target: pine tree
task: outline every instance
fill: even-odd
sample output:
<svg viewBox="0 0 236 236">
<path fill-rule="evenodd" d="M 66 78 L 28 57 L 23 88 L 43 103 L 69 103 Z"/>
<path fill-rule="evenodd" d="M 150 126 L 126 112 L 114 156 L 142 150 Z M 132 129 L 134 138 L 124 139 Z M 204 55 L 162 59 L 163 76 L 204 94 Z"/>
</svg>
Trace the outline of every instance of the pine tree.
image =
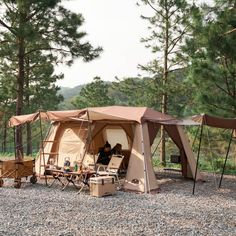
<svg viewBox="0 0 236 236">
<path fill-rule="evenodd" d="M 46 56 L 53 56 L 56 64 L 63 62 L 65 62 L 70 66 L 75 58 L 82 57 L 85 61 L 89 61 L 97 57 L 102 48 L 93 48 L 90 43 L 83 41 L 86 32 L 79 32 L 78 29 L 83 23 L 83 17 L 79 14 L 73 13 L 63 7 L 60 0 L 27 0 L 29 1 L 21 0 L 4 0 L 0 2 L 0 7 L 5 10 L 1 12 L 0 27 L 1 25 L 1 45 L 0 43 L 1 51 L 0 56 L 7 66 L 13 68 L 15 73 L 16 97 L 16 115 L 20 115 L 23 113 L 24 105 L 24 94 L 26 79 L 25 80 L 27 58 L 37 52 L 42 52 Z M 23 153 L 22 146 L 22 131 L 20 126 L 16 130 L 16 139 L 17 147 L 20 148 L 19 152 Z"/>
<path fill-rule="evenodd" d="M 154 14 L 151 16 L 142 16 L 143 19 L 148 21 L 149 24 L 150 36 L 142 39 L 148 49 L 149 47 L 156 56 L 156 59 L 152 61 L 147 65 L 140 68 L 152 74 L 156 81 L 156 92 L 158 97 L 161 97 L 161 113 L 168 113 L 168 95 L 173 93 L 173 85 L 171 91 L 169 88 L 173 80 L 170 78 L 171 72 L 183 67 L 183 61 L 179 59 L 179 54 L 181 54 L 180 47 L 187 32 L 189 27 L 188 20 L 191 9 L 185 0 L 142 0 L 140 1 L 152 9 Z M 165 137 L 164 126 L 161 129 L 161 147 L 160 154 L 161 161 L 165 166 Z"/>
<path fill-rule="evenodd" d="M 185 50 L 188 55 L 187 61 L 190 62 L 188 79 L 195 87 L 195 91 L 194 95 L 195 99 L 195 104 L 199 104 L 194 109 L 195 112 L 204 112 L 219 116 L 234 117 L 236 114 L 236 46 L 235 42 L 236 38 L 236 33 L 226 33 L 233 29 L 236 25 L 236 1 L 216 1 L 214 6 L 210 7 L 205 5 L 198 9 L 193 16 L 193 20 L 194 24 L 192 30 L 192 36 L 186 42 Z"/>
</svg>

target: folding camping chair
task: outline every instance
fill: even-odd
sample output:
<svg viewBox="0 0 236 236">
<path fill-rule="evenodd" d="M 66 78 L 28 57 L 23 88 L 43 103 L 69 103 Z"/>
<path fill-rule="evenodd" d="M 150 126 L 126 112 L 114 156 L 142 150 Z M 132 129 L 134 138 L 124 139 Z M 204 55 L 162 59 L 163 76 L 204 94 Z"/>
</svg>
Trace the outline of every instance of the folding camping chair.
<svg viewBox="0 0 236 236">
<path fill-rule="evenodd" d="M 114 176 L 116 178 L 120 188 L 120 183 L 118 175 L 118 171 L 119 171 L 121 165 L 124 158 L 124 156 L 122 155 L 112 155 L 111 159 L 107 167 L 104 171 L 100 171 L 101 167 L 104 168 L 104 165 L 102 165 L 98 166 L 96 174 L 99 176 Z"/>
</svg>

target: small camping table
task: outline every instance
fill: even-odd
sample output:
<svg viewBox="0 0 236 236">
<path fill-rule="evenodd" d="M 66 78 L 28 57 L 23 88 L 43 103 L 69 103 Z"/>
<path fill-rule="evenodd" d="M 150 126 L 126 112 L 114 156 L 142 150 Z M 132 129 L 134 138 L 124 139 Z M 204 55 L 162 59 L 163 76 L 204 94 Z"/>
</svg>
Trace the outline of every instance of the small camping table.
<svg viewBox="0 0 236 236">
<path fill-rule="evenodd" d="M 79 194 L 85 186 L 89 186 L 88 181 L 89 178 L 96 173 L 94 170 L 80 170 L 76 172 L 72 171 L 68 172 L 63 171 L 65 170 L 51 169 L 45 169 L 50 172 L 51 172 L 54 179 L 52 183 L 48 186 L 50 187 L 53 185 L 56 180 L 58 180 L 62 185 L 62 192 L 71 182 L 75 188 L 79 189 L 79 188 L 75 183 L 76 180 L 80 179 L 82 185 L 79 191 Z M 65 185 L 61 179 L 61 178 L 66 179 L 66 183 Z"/>
<path fill-rule="evenodd" d="M 54 179 L 50 185 L 47 187 L 51 187 L 54 183 L 57 179 L 62 185 L 63 187 L 64 185 L 65 184 L 61 181 L 60 177 L 64 177 L 63 176 L 64 171 L 63 170 L 53 169 L 48 168 L 48 169 L 45 170 L 50 173 L 51 173 L 51 174 Z"/>
<path fill-rule="evenodd" d="M 81 173 L 82 181 L 82 185 L 78 193 L 79 195 L 80 193 L 83 189 L 85 186 L 89 187 L 89 178 L 95 175 L 96 173 L 96 171 L 92 170 L 82 170 Z"/>
</svg>

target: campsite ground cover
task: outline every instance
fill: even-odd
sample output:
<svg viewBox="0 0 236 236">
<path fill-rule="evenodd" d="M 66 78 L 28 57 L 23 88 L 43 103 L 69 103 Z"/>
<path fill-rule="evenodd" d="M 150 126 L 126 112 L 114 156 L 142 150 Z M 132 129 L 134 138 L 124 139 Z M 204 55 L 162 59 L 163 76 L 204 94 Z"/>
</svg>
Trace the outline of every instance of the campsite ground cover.
<svg viewBox="0 0 236 236">
<path fill-rule="evenodd" d="M 159 175 L 160 183 L 160 192 L 156 194 L 150 194 L 146 195 L 120 191 L 115 195 L 102 198 L 90 197 L 87 190 L 78 195 L 75 189 L 71 186 L 62 191 L 60 190 L 60 186 L 55 184 L 50 188 L 46 187 L 43 181 L 39 181 L 35 186 L 28 183 L 23 184 L 22 189 L 14 189 L 11 182 L 6 183 L 6 186 L 0 189 L 0 235 L 45 235 L 62 235 L 66 236 L 79 235 L 228 235 L 236 235 L 236 176 L 225 176 L 221 190 L 217 190 L 216 185 L 215 177 L 208 174 L 206 183 L 197 183 L 196 192 L 194 196 L 192 194 L 192 181 L 183 180 L 182 178 L 169 178 L 168 175 Z"/>
</svg>

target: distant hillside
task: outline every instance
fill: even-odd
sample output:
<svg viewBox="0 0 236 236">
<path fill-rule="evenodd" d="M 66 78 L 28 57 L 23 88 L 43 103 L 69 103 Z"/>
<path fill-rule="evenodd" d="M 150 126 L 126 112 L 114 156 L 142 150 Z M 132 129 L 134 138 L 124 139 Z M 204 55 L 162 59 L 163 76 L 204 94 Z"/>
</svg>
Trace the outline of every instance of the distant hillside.
<svg viewBox="0 0 236 236">
<path fill-rule="evenodd" d="M 79 95 L 80 92 L 82 88 L 83 87 L 86 85 L 79 85 L 77 86 L 72 88 L 66 87 L 61 87 L 60 92 L 59 90 L 59 94 L 63 95 L 64 99 L 66 100 L 75 96 Z"/>
<path fill-rule="evenodd" d="M 67 87 L 61 87 L 59 92 L 58 93 L 62 95 L 64 97 L 64 101 L 59 104 L 58 109 L 61 110 L 67 110 L 76 109 L 78 108 L 74 107 L 73 102 L 79 94 L 82 88 L 88 84 L 82 84 L 84 85 L 79 85 L 75 87 L 71 88 Z M 110 84 L 112 83 L 108 81 L 104 81 L 106 82 L 105 83 Z"/>
</svg>

